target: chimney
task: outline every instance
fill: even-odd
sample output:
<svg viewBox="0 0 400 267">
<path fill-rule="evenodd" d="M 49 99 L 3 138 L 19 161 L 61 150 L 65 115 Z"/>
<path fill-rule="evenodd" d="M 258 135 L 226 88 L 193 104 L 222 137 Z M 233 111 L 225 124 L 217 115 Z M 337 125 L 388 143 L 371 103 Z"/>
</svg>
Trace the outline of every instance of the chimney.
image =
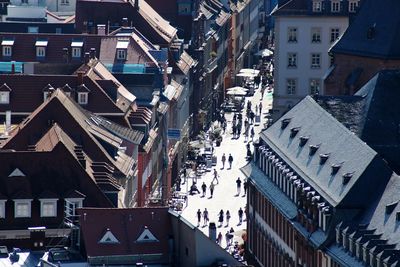
<svg viewBox="0 0 400 267">
<path fill-rule="evenodd" d="M 90 58 L 92 59 L 96 58 L 96 48 L 91 48 L 90 51 Z"/>
<path fill-rule="evenodd" d="M 11 61 L 11 74 L 15 74 L 15 61 Z"/>
<path fill-rule="evenodd" d="M 77 74 L 77 79 L 78 85 L 82 85 L 83 83 L 83 78 L 84 72 L 82 71 L 78 71 Z"/>
<path fill-rule="evenodd" d="M 8 134 L 11 129 L 11 111 L 6 111 L 6 123 L 5 134 L 8 135 Z"/>
<path fill-rule="evenodd" d="M 64 62 L 67 63 L 69 62 L 69 52 L 68 48 L 63 48 L 63 54 Z"/>
<path fill-rule="evenodd" d="M 85 52 L 84 57 L 84 63 L 87 64 L 89 63 L 90 57 L 90 53 L 89 52 Z"/>
<path fill-rule="evenodd" d="M 106 25 L 104 24 L 98 24 L 97 27 L 97 34 L 100 35 L 106 35 Z"/>
<path fill-rule="evenodd" d="M 125 27 L 129 27 L 128 20 L 129 19 L 125 17 L 123 18 L 122 19 L 122 26 Z"/>
<path fill-rule="evenodd" d="M 137 10 L 138 12 L 139 8 L 139 0 L 135 0 L 134 4 L 135 10 Z"/>
</svg>

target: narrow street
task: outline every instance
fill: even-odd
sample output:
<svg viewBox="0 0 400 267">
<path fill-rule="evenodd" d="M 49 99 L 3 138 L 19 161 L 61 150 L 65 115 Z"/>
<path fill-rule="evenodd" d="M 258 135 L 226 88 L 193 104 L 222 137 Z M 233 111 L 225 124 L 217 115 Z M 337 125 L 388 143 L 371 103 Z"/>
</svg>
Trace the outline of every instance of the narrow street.
<svg viewBox="0 0 400 267">
<path fill-rule="evenodd" d="M 220 147 L 215 147 L 214 153 L 217 157 L 217 165 L 213 167 L 211 172 L 207 172 L 197 182 L 198 189 L 201 191 L 201 186 L 204 181 L 207 186 L 207 193 L 205 197 L 202 197 L 202 193 L 193 195 L 188 195 L 188 206 L 182 211 L 182 216 L 195 226 L 198 226 L 197 212 L 199 208 L 202 213 L 206 207 L 208 209 L 210 222 L 214 222 L 217 227 L 217 236 L 221 232 L 223 236 L 221 246 L 226 249 L 225 233 L 233 227 L 236 235 L 241 236 L 240 232 L 246 229 L 246 218 L 244 214 L 244 220 L 242 224 L 239 223 L 238 211 L 241 207 L 244 211 L 247 201 L 244 195 L 243 184 L 245 178 L 239 169 L 247 164 L 246 157 L 246 142 L 242 131 L 240 139 L 232 139 L 232 124 L 233 113 L 226 113 L 227 127 L 225 134 L 223 134 L 223 140 Z M 266 89 L 262 102 L 263 110 L 262 109 L 261 123 L 257 123 L 254 127 L 255 136 L 254 141 L 258 138 L 259 132 L 263 129 L 264 123 L 268 120 L 265 118 L 266 112 L 272 107 L 272 93 L 268 93 Z M 252 109 L 255 113 L 255 108 L 260 102 L 261 93 L 259 88 L 252 97 L 246 97 L 245 104 L 243 111 L 243 122 L 245 118 L 247 100 L 252 101 Z M 209 187 L 213 179 L 213 171 L 214 167 L 217 171 L 219 176 L 219 184 L 215 185 L 214 196 L 210 199 L 210 194 Z M 225 212 L 229 210 L 231 218 L 228 226 L 226 223 L 226 216 L 224 215 L 223 227 L 219 227 L 218 216 L 221 209 Z M 228 159 L 223 170 L 221 159 L 224 152 L 227 158 L 231 152 L 233 159 L 232 169 L 229 169 Z M 208 226 L 203 226 L 203 218 L 201 218 L 199 229 L 208 236 L 209 232 Z M 238 176 L 242 182 L 240 196 L 237 195 L 237 188 L 236 181 Z M 186 192 L 187 188 L 186 185 L 182 185 L 182 192 Z M 189 180 L 189 189 L 191 184 L 191 180 Z"/>
</svg>

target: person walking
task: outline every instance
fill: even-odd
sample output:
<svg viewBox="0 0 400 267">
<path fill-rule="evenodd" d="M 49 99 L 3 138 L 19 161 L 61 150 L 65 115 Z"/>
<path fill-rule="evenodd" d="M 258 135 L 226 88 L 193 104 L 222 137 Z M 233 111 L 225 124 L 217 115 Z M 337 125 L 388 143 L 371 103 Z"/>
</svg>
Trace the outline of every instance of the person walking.
<svg viewBox="0 0 400 267">
<path fill-rule="evenodd" d="M 243 186 L 244 192 L 243 197 L 245 197 L 247 192 L 248 184 L 249 183 L 247 179 L 243 182 Z"/>
<path fill-rule="evenodd" d="M 205 197 L 207 187 L 204 181 L 202 185 L 202 187 L 201 185 L 203 195 L 201 196 Z"/>
<path fill-rule="evenodd" d="M 239 196 L 240 195 L 241 183 L 240 177 L 238 177 L 236 181 L 237 187 L 237 196 Z"/>
<path fill-rule="evenodd" d="M 202 226 L 206 226 L 208 223 L 209 219 L 208 215 L 208 211 L 206 207 L 204 211 L 203 210 L 203 215 L 204 225 Z"/>
<path fill-rule="evenodd" d="M 216 169 L 214 169 L 214 177 L 212 181 L 213 184 L 215 179 L 216 180 L 218 185 L 219 183 L 217 170 L 216 172 Z"/>
<path fill-rule="evenodd" d="M 228 230 L 225 235 L 226 244 L 226 248 L 227 250 L 229 246 L 230 234 Z"/>
<path fill-rule="evenodd" d="M 214 197 L 213 196 L 214 189 L 214 185 L 212 182 L 209 187 L 210 191 L 210 198 Z"/>
<path fill-rule="evenodd" d="M 241 225 L 243 220 L 243 211 L 241 207 L 240 208 L 238 211 L 239 220 L 239 224 Z"/>
<path fill-rule="evenodd" d="M 223 133 L 225 134 L 226 129 L 227 125 L 227 124 L 225 119 L 222 124 Z"/>
<path fill-rule="evenodd" d="M 233 157 L 230 153 L 228 159 L 229 165 L 229 169 L 233 168 L 232 167 L 233 159 Z"/>
<path fill-rule="evenodd" d="M 255 134 L 254 127 L 252 127 L 250 134 L 250 135 L 252 142 Z"/>
<path fill-rule="evenodd" d="M 262 112 L 262 103 L 260 100 L 259 109 L 259 113 L 261 116 Z"/>
<path fill-rule="evenodd" d="M 201 216 L 202 214 L 200 209 L 199 208 L 197 212 L 198 226 L 200 226 L 201 218 Z"/>
<path fill-rule="evenodd" d="M 222 209 L 221 210 L 219 213 L 219 217 L 218 222 L 219 220 L 220 226 L 218 227 L 222 227 L 224 218 L 224 213 Z"/>
<path fill-rule="evenodd" d="M 257 103 L 255 107 L 256 113 L 257 113 L 259 109 L 258 110 L 258 106 Z"/>
<path fill-rule="evenodd" d="M 217 242 L 221 247 L 222 238 L 222 234 L 220 231 L 217 238 Z"/>
<path fill-rule="evenodd" d="M 250 111 L 250 115 L 249 113 L 250 119 L 250 124 L 253 124 L 254 123 L 254 119 L 255 115 L 253 111 Z"/>
<path fill-rule="evenodd" d="M 221 159 L 222 163 L 222 169 L 224 169 L 224 167 L 226 159 L 225 153 L 224 152 Z"/>
<path fill-rule="evenodd" d="M 231 217 L 229 210 L 227 210 L 226 213 L 226 220 L 227 222 L 226 227 L 229 227 L 229 221 Z"/>
</svg>

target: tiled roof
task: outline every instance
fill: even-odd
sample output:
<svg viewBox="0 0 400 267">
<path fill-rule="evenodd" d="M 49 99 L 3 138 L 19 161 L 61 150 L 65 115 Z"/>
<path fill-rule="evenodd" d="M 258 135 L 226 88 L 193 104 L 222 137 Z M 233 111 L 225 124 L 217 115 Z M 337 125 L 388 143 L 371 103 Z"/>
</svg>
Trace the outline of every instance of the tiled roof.
<svg viewBox="0 0 400 267">
<path fill-rule="evenodd" d="M 274 16 L 297 15 L 306 15 L 308 12 L 308 1 L 310 0 L 287 0 L 285 1 L 278 1 L 278 4 L 272 12 L 271 14 Z"/>
<path fill-rule="evenodd" d="M 373 0 L 364 0 L 355 18 L 339 41 L 332 47 L 331 52 L 335 53 L 355 55 L 365 57 L 369 57 L 385 59 L 400 59 L 400 17 L 397 15 L 400 14 L 400 2 L 396 1 L 388 0 L 377 1 Z"/>
<path fill-rule="evenodd" d="M 96 56 L 98 57 L 100 49 L 101 36 L 97 35 L 73 34 L 49 34 L 17 33 L 0 33 L 0 40 L 8 39 L 12 38 L 14 41 L 12 48 L 12 54 L 11 58 L 1 57 L 2 61 L 11 61 L 34 62 L 41 61 L 53 63 L 65 63 L 67 60 L 64 54 L 64 48 L 67 48 L 69 52 L 68 61 L 71 62 L 83 63 L 85 52 L 90 52 L 91 48 L 96 49 Z M 71 44 L 73 39 L 79 39 L 83 41 L 83 47 L 81 53 L 81 57 L 76 59 L 71 58 L 72 52 Z M 46 55 L 44 58 L 38 59 L 36 55 L 36 48 L 35 44 L 38 39 L 47 40 Z"/>
<path fill-rule="evenodd" d="M 91 119 L 91 114 L 83 109 L 60 90 L 56 90 L 47 101 L 42 104 L 32 113 L 26 119 L 26 120 L 17 127 L 10 133 L 10 137 L 1 146 L 6 149 L 13 149 L 22 150 L 32 144 L 32 139 L 40 133 L 45 131 L 45 123 L 56 121 L 64 130 L 78 145 L 82 145 L 84 151 L 93 161 L 100 162 L 106 162 L 116 167 L 118 171 L 116 174 L 129 175 L 131 170 L 127 167 L 133 167 L 136 160 L 132 157 L 126 157 L 122 154 L 113 158 L 114 155 L 110 155 L 108 151 L 100 142 L 104 142 L 118 149 L 122 143 L 122 139 L 111 133 L 105 129 L 94 120 Z"/>
<path fill-rule="evenodd" d="M 364 195 L 374 194 L 374 185 L 378 184 L 389 176 L 391 172 L 387 165 L 380 158 L 377 153 L 351 132 L 315 102 L 309 95 L 265 131 L 261 133 L 261 137 L 291 168 L 333 206 L 344 205 L 361 207 L 366 205 Z M 299 146 L 300 136 L 308 137 L 307 146 Z M 340 164 L 340 170 L 332 175 L 332 165 Z M 320 161 L 321 155 L 328 155 L 328 158 L 322 165 Z M 351 177 L 344 183 L 345 175 Z M 316 151 L 311 154 L 311 150 Z"/>
<path fill-rule="evenodd" d="M 168 212 L 168 208 L 146 208 L 124 209 L 94 209 L 84 208 L 78 210 L 83 239 L 88 257 L 94 260 L 98 257 L 107 256 L 117 256 L 127 258 L 123 256 L 131 256 L 133 262 L 134 256 L 141 256 L 161 254 L 159 261 L 163 262 L 168 259 L 169 247 L 169 243 L 168 239 L 172 232 L 171 224 Z M 111 232 L 113 237 L 113 242 L 109 243 L 105 242 L 99 242 L 107 232 Z M 140 238 L 144 232 L 151 234 L 152 238 L 147 238 L 150 242 L 141 242 Z M 152 242 L 153 237 L 157 240 Z"/>
</svg>

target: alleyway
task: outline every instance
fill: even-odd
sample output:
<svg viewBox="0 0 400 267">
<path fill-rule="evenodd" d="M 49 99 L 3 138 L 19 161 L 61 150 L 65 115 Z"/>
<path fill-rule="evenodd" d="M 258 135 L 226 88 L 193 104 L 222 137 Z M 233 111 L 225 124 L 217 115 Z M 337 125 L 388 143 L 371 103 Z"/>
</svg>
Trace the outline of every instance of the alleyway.
<svg viewBox="0 0 400 267">
<path fill-rule="evenodd" d="M 232 226 L 236 233 L 246 229 L 246 220 L 245 216 L 242 224 L 239 224 L 239 220 L 238 211 L 240 207 L 245 211 L 246 201 L 243 189 L 244 176 L 239 169 L 246 164 L 246 145 L 245 138 L 242 133 L 239 139 L 232 139 L 232 124 L 233 113 L 226 113 L 226 118 L 228 123 L 226 131 L 223 135 L 223 140 L 220 147 L 215 147 L 215 154 L 217 157 L 217 166 L 215 167 L 219 175 L 219 184 L 215 186 L 214 195 L 211 199 L 210 194 L 209 187 L 213 178 L 213 171 L 207 172 L 202 178 L 197 181 L 198 188 L 201 192 L 201 186 L 204 181 L 207 186 L 207 194 L 203 199 L 202 194 L 189 195 L 188 202 L 188 206 L 182 211 L 182 216 L 196 226 L 198 225 L 197 220 L 197 210 L 199 209 L 203 212 L 206 207 L 209 212 L 209 216 L 210 222 L 215 222 L 217 229 L 217 235 L 221 232 L 223 237 L 221 246 L 226 248 L 225 234 Z M 254 127 L 255 135 L 254 140 L 258 138 L 258 135 L 267 120 L 264 116 L 272 105 L 272 93 L 268 93 L 265 89 L 265 94 L 262 102 L 263 108 L 261 119 L 261 123 Z M 231 216 L 229 226 L 226 226 L 226 218 L 224 215 L 224 222 L 222 227 L 219 227 L 218 216 L 221 209 L 225 212 L 229 209 Z M 252 97 L 246 97 L 246 102 L 251 99 L 252 105 L 252 109 L 255 113 L 255 106 L 259 105 L 261 94 L 259 88 Z M 221 169 L 222 167 L 221 158 L 224 152 L 227 159 L 231 152 L 233 159 L 232 169 L 228 169 L 229 165 L 226 161 L 225 168 Z M 239 176 L 242 183 L 240 196 L 237 196 L 237 190 L 236 181 Z M 199 227 L 208 237 L 209 231 L 208 226 L 203 227 L 203 218 Z M 186 192 L 186 185 L 182 185 L 182 191 Z M 243 121 L 245 117 L 246 104 L 243 113 Z M 189 181 L 189 188 L 192 182 Z"/>
</svg>

